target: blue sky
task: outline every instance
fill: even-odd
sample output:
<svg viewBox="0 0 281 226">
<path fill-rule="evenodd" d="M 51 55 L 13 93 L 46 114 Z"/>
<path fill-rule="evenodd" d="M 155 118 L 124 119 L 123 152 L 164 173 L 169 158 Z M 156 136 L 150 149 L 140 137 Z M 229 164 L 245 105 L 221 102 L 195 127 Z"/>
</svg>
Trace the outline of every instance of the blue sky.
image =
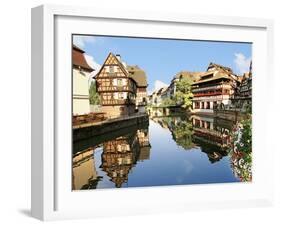
<svg viewBox="0 0 281 226">
<path fill-rule="evenodd" d="M 146 72 L 149 85 L 148 90 L 151 91 L 164 84 L 169 84 L 174 75 L 178 72 L 183 70 L 192 71 L 206 71 L 208 64 L 212 62 L 232 68 L 235 73 L 240 74 L 247 71 L 252 57 L 252 45 L 248 43 L 214 42 L 204 41 L 182 40 L 152 39 L 115 37 L 97 36 L 91 36 L 73 35 L 73 42 L 84 50 L 87 56 L 86 58 L 90 65 L 98 69 L 103 63 L 109 53 L 120 54 L 123 60 L 129 65 L 138 65 Z"/>
</svg>

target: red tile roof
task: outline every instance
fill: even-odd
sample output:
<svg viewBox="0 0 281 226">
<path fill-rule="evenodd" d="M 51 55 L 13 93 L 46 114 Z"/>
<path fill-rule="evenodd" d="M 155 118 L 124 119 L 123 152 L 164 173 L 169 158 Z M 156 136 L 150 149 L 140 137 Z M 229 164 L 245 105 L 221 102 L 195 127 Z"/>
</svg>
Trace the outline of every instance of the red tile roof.
<svg viewBox="0 0 281 226">
<path fill-rule="evenodd" d="M 86 60 L 84 55 L 85 51 L 74 45 L 73 44 L 72 53 L 72 58 L 73 66 L 80 67 L 85 70 L 91 72 L 95 70 L 89 66 Z"/>
</svg>

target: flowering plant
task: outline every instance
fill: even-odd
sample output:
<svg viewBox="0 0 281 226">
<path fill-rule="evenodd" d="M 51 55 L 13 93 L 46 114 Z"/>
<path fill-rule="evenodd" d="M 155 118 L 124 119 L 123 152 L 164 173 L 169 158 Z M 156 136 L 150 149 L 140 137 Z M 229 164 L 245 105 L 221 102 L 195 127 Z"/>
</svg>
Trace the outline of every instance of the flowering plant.
<svg viewBox="0 0 281 226">
<path fill-rule="evenodd" d="M 235 176 L 241 180 L 242 181 L 251 181 L 252 179 L 252 126 L 251 117 L 237 123 L 234 127 L 233 132 L 233 146 L 230 151 L 229 154 L 231 159 L 231 163 Z"/>
</svg>

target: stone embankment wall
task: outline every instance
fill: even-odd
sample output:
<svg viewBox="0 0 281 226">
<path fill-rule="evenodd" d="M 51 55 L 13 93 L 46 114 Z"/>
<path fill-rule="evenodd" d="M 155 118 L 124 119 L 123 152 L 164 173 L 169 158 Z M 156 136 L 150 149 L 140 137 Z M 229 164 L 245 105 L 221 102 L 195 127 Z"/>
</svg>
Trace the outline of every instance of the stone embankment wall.
<svg viewBox="0 0 281 226">
<path fill-rule="evenodd" d="M 143 115 L 140 115 L 128 117 L 117 118 L 112 120 L 108 120 L 103 122 L 85 126 L 78 127 L 73 129 L 73 142 L 77 141 L 100 135 L 108 133 L 128 127 L 136 125 L 139 125 L 148 122 L 148 116 L 145 114 L 141 114 Z"/>
</svg>

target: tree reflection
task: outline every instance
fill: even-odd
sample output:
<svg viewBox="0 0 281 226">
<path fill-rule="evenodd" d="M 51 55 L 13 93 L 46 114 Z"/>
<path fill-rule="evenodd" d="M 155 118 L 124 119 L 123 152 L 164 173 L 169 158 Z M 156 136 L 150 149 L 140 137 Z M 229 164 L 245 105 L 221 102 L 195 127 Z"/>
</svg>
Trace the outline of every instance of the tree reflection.
<svg viewBox="0 0 281 226">
<path fill-rule="evenodd" d="M 176 125 L 173 131 L 172 132 L 173 138 L 179 146 L 180 146 L 186 150 L 188 150 L 194 147 L 195 146 L 192 140 L 193 136 L 193 131 L 192 122 L 182 121 Z"/>
<path fill-rule="evenodd" d="M 196 159 L 193 163 L 196 164 L 201 161 L 203 165 L 216 164 L 217 169 L 223 166 L 226 171 L 225 175 L 230 176 L 232 181 L 252 181 L 252 130 L 251 117 L 237 122 L 224 120 L 212 117 L 182 114 L 171 116 L 157 117 L 150 118 L 159 125 L 153 124 L 152 131 L 170 131 L 169 142 L 166 143 L 172 147 L 178 146 L 182 152 L 173 153 L 179 149 L 173 150 L 169 150 L 178 158 L 186 155 Z M 93 189 L 105 187 L 116 187 L 118 188 L 128 186 L 128 181 L 137 174 L 140 177 L 139 171 L 142 167 L 134 171 L 134 167 L 142 162 L 150 159 L 150 155 L 151 145 L 150 145 L 148 124 L 144 125 L 139 125 L 110 133 L 99 137 L 95 137 L 95 139 L 78 142 L 73 153 L 73 189 Z M 150 166 L 150 162 L 156 161 L 156 168 L 159 161 L 155 156 L 160 157 L 165 154 L 155 145 L 156 155 L 142 166 Z M 174 159 L 169 160 L 174 170 L 178 167 L 173 164 Z M 152 176 L 144 170 L 146 177 Z M 160 136 L 151 136 L 158 140 Z M 181 150 L 189 150 L 193 152 L 184 152 Z M 173 180 L 171 177 L 166 180 Z M 182 171 L 177 173 L 181 175 Z M 149 170 L 153 169 L 154 165 Z M 89 143 L 92 145 L 90 148 Z"/>
<path fill-rule="evenodd" d="M 157 122 L 162 128 L 169 129 L 172 135 L 173 140 L 180 146 L 185 150 L 189 150 L 195 146 L 193 142 L 192 143 L 193 128 L 192 124 L 185 115 L 180 115 L 182 116 L 166 117 L 158 117 L 160 118 L 155 117 L 154 116 L 153 121 Z"/>
<path fill-rule="evenodd" d="M 154 117 L 153 120 L 158 123 L 161 127 L 169 129 L 176 144 L 181 147 L 185 150 L 194 150 L 195 147 L 199 147 L 202 152 L 206 153 L 210 162 L 214 163 L 221 160 L 225 155 L 226 157 L 228 153 L 228 149 L 232 146 L 231 131 L 234 124 L 233 122 L 226 121 L 215 119 L 211 117 L 190 116 L 184 115 L 177 115 L 179 116 L 167 117 Z"/>
</svg>

